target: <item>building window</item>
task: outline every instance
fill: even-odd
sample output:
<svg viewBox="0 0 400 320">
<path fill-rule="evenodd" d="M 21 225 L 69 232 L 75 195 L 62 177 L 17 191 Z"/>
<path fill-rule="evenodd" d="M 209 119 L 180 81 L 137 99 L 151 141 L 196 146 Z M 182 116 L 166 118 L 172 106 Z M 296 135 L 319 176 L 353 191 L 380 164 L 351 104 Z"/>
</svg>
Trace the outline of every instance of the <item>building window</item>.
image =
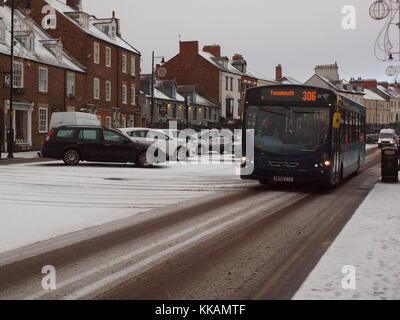
<svg viewBox="0 0 400 320">
<path fill-rule="evenodd" d="M 73 73 L 67 73 L 67 93 L 68 97 L 72 97 L 75 96 L 75 74 Z"/>
<path fill-rule="evenodd" d="M 39 90 L 40 92 L 47 93 L 48 91 L 48 69 L 39 67 Z"/>
<path fill-rule="evenodd" d="M 111 65 L 111 48 L 107 47 L 106 48 L 106 67 L 109 67 L 110 69 Z"/>
<path fill-rule="evenodd" d="M 34 52 L 35 50 L 35 39 L 34 35 L 29 35 L 31 36 L 16 37 L 16 38 L 21 44 L 24 48 L 31 52 Z"/>
<path fill-rule="evenodd" d="M 241 92 L 241 79 L 238 79 L 238 92 Z"/>
<path fill-rule="evenodd" d="M 212 108 L 209 108 L 209 118 L 211 121 L 212 117 Z"/>
<path fill-rule="evenodd" d="M 134 105 L 136 104 L 136 93 L 135 86 L 131 86 L 131 104 Z"/>
<path fill-rule="evenodd" d="M 126 128 L 127 126 L 127 121 L 126 117 L 122 117 L 122 128 Z"/>
<path fill-rule="evenodd" d="M 242 102 L 241 104 L 241 99 L 238 99 L 238 116 L 241 117 L 241 106 Z"/>
<path fill-rule="evenodd" d="M 105 97 L 106 101 L 111 101 L 111 81 L 106 81 L 105 84 Z"/>
<path fill-rule="evenodd" d="M 13 64 L 14 68 L 13 73 L 13 87 L 16 88 L 23 88 L 24 86 L 24 66 L 22 62 L 14 62 Z"/>
<path fill-rule="evenodd" d="M 94 99 L 99 100 L 100 98 L 100 80 L 98 78 L 94 78 Z"/>
<path fill-rule="evenodd" d="M 228 98 L 227 100 L 226 98 L 226 118 L 232 118 L 233 114 L 233 109 L 234 105 L 233 103 L 233 99 Z"/>
<path fill-rule="evenodd" d="M 133 57 L 131 57 L 131 75 L 134 76 L 136 75 L 135 68 L 135 58 Z"/>
<path fill-rule="evenodd" d="M 95 64 L 99 64 L 100 62 L 100 48 L 99 43 L 95 42 L 94 45 L 94 62 Z"/>
<path fill-rule="evenodd" d="M 230 90 L 233 91 L 233 79 L 231 76 L 230 81 Z"/>
<path fill-rule="evenodd" d="M 106 126 L 107 128 L 111 128 L 111 117 L 110 116 L 106 116 Z"/>
<path fill-rule="evenodd" d="M 228 76 L 224 77 L 226 78 L 226 84 L 225 89 L 228 90 L 229 86 L 229 77 Z"/>
<path fill-rule="evenodd" d="M 127 86 L 123 84 L 122 87 L 122 102 L 123 104 L 127 104 Z"/>
<path fill-rule="evenodd" d="M 127 72 L 127 57 L 124 53 L 122 56 L 122 72 L 125 73 Z"/>
<path fill-rule="evenodd" d="M 203 114 L 203 119 L 207 119 L 207 109 L 208 108 L 204 107 Z"/>
<path fill-rule="evenodd" d="M 46 108 L 39 107 L 39 133 L 47 133 L 48 131 L 48 109 Z"/>
<path fill-rule="evenodd" d="M 1 28 L 0 29 L 0 41 L 3 42 L 5 41 L 5 30 Z"/>
</svg>

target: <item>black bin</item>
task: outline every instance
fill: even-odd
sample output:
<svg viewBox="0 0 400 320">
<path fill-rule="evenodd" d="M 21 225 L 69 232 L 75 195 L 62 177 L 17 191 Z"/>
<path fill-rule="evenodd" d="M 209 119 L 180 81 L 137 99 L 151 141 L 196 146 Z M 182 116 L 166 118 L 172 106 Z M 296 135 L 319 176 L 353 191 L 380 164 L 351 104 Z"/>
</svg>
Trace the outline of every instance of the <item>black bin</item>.
<svg viewBox="0 0 400 320">
<path fill-rule="evenodd" d="M 384 182 L 398 182 L 399 161 L 398 150 L 396 147 L 386 147 L 382 149 L 381 174 L 383 183 Z"/>
</svg>

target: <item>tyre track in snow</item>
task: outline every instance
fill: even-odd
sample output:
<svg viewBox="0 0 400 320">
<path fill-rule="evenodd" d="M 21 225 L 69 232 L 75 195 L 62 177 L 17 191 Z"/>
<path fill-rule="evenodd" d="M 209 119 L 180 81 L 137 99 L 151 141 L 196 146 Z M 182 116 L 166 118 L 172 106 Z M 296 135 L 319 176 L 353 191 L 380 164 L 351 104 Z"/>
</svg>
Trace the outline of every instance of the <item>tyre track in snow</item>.
<svg viewBox="0 0 400 320">
<path fill-rule="evenodd" d="M 261 187 L 255 187 L 245 190 L 216 196 L 212 199 L 192 200 L 165 211 L 119 221 L 101 229 L 95 228 L 15 251 L 0 259 L 0 294 L 0 298 L 72 299 L 83 298 L 111 299 L 182 298 L 234 299 L 271 297 L 265 287 L 259 288 L 256 296 L 254 279 L 263 281 L 272 275 L 279 274 L 280 270 L 276 265 L 293 257 L 293 242 L 299 239 L 293 235 L 286 240 L 282 235 L 291 235 L 290 218 L 297 215 L 302 209 L 312 207 L 324 197 L 332 197 L 337 191 L 322 195 L 312 188 L 300 193 L 279 188 L 265 189 Z M 61 287 L 53 293 L 47 294 L 38 289 L 41 281 L 40 267 L 47 264 L 56 266 Z M 344 188 L 349 188 L 365 178 L 365 174 L 376 165 L 376 157 L 372 155 L 355 181 L 351 180 L 345 183 Z M 310 232 L 307 226 L 313 224 L 300 218 L 295 227 L 295 235 L 303 233 L 301 240 Z M 264 238 L 266 233 L 269 237 L 271 251 L 260 246 L 260 237 Z M 316 216 L 322 218 L 327 206 L 323 204 Z M 343 188 L 342 196 L 350 190 Z M 239 275 L 234 277 L 239 270 Z"/>
</svg>

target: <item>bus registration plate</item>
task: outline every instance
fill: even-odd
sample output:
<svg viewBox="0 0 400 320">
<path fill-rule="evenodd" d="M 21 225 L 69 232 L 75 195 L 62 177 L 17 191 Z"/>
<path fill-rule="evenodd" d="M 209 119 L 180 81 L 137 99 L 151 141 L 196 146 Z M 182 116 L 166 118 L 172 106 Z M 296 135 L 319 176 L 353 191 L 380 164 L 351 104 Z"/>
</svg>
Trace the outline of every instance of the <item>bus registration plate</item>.
<svg viewBox="0 0 400 320">
<path fill-rule="evenodd" d="M 286 177 L 278 176 L 274 176 L 274 181 L 279 182 L 294 182 L 294 178 L 292 177 Z"/>
</svg>

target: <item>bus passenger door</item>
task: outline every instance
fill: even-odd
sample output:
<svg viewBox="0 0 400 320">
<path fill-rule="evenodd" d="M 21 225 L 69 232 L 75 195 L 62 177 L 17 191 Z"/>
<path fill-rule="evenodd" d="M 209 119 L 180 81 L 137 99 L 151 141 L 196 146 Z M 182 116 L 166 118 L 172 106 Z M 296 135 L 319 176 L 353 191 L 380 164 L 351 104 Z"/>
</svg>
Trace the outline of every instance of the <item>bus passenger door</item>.
<svg viewBox="0 0 400 320">
<path fill-rule="evenodd" d="M 341 146 L 341 128 L 333 128 L 332 150 L 333 152 L 333 169 L 332 167 L 333 182 L 335 183 L 340 181 L 341 158 L 341 154 L 340 150 Z"/>
</svg>

